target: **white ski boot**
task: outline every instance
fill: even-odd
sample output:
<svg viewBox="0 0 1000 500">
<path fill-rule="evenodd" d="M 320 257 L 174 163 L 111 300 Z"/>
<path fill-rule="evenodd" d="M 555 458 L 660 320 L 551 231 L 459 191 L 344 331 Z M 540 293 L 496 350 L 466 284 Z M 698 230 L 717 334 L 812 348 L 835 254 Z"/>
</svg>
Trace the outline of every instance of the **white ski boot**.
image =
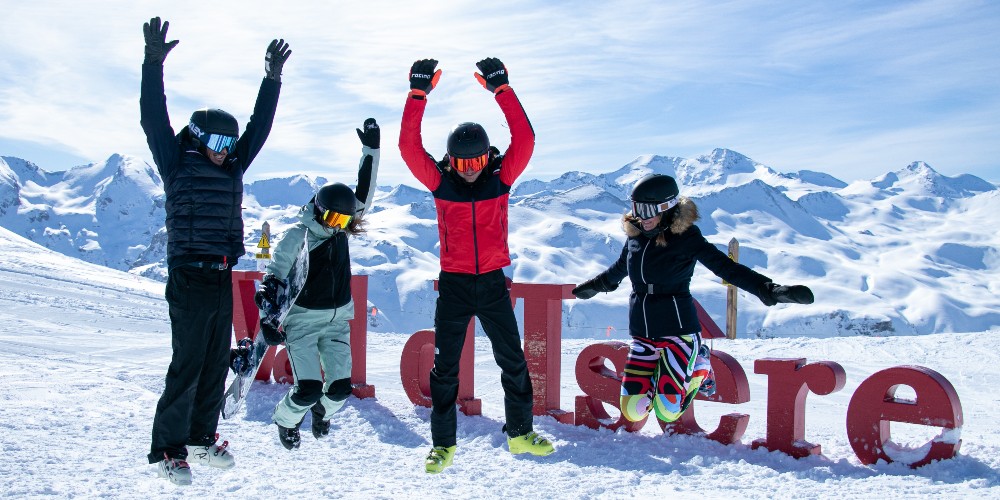
<svg viewBox="0 0 1000 500">
<path fill-rule="evenodd" d="M 216 444 L 219 436 L 216 433 L 216 441 L 207 446 L 195 446 L 189 445 L 186 447 L 188 452 L 188 460 L 192 463 L 202 465 L 206 465 L 217 468 L 226 469 L 234 467 L 235 463 L 234 457 L 228 450 L 228 441 L 223 441 L 221 446 Z"/>
</svg>

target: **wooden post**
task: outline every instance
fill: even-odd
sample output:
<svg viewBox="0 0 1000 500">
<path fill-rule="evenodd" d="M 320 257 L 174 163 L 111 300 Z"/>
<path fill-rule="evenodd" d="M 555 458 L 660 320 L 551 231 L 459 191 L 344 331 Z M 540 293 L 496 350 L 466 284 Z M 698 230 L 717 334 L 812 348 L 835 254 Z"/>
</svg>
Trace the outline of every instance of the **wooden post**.
<svg viewBox="0 0 1000 500">
<path fill-rule="evenodd" d="M 728 339 L 736 339 L 737 317 L 737 287 L 731 283 L 727 283 L 727 301 L 726 324 L 726 335 Z M 729 258 L 736 262 L 739 262 L 739 242 L 734 238 L 729 242 L 728 249 L 728 254 Z"/>
</svg>

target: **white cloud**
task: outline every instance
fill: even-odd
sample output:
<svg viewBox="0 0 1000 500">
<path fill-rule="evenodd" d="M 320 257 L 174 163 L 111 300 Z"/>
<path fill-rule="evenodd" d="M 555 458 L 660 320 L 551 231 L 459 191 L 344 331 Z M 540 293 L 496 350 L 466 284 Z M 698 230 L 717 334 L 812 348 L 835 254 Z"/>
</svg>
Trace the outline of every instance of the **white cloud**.
<svg viewBox="0 0 1000 500">
<path fill-rule="evenodd" d="M 922 159 L 946 174 L 973 172 L 992 180 L 1000 180 L 1000 167 L 995 161 L 998 111 L 997 52 L 1000 42 L 992 33 L 1000 12 L 992 3 L 930 1 L 890 5 L 864 3 L 808 4 L 757 2 L 705 2 L 680 5 L 655 2 L 612 3 L 589 1 L 553 5 L 523 0 L 499 4 L 465 1 L 424 3 L 381 1 L 366 4 L 180 1 L 151 7 L 122 1 L 94 3 L 11 4 L 0 24 L 0 155 L 13 140 L 38 144 L 38 158 L 26 158 L 54 171 L 72 166 L 41 163 L 46 150 L 57 149 L 91 162 L 117 152 L 149 157 L 138 123 L 139 69 L 143 53 L 142 24 L 155 14 L 170 22 L 169 38 L 181 40 L 164 67 L 172 123 L 179 130 L 192 110 L 208 105 L 229 110 L 245 123 L 252 109 L 267 43 L 283 36 L 292 47 L 273 133 L 249 175 L 264 178 L 290 169 L 320 171 L 354 164 L 358 149 L 353 129 L 371 115 L 382 123 L 385 172 L 390 182 L 403 182 L 408 176 L 395 148 L 410 63 L 419 58 L 438 58 L 444 76 L 430 98 L 424 131 L 428 149 L 439 157 L 448 128 L 461 121 L 482 121 L 496 142 L 507 144 L 501 114 L 472 77 L 475 61 L 491 55 L 503 59 L 539 137 L 529 174 L 549 178 L 568 168 L 607 170 L 641 154 L 692 155 L 717 147 L 734 148 L 781 169 L 804 164 L 852 179 L 837 167 L 850 162 L 862 171 L 892 169 Z M 898 148 L 859 147 L 863 141 L 889 137 Z M 977 130 L 954 143 L 958 130 Z M 268 164 L 268 158 L 283 158 L 282 164 Z"/>
</svg>

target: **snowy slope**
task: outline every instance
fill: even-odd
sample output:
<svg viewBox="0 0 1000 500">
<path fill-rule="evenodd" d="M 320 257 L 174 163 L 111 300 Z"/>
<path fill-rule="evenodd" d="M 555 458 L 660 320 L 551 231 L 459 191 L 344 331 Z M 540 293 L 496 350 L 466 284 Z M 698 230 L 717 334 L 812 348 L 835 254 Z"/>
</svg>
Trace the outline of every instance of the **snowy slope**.
<svg viewBox="0 0 1000 500">
<path fill-rule="evenodd" d="M 713 428 L 718 417 L 735 410 L 752 416 L 742 444 L 727 447 L 698 437 L 662 436 L 652 421 L 638 433 L 599 431 L 557 423 L 549 417 L 535 417 L 536 429 L 553 438 L 558 452 L 546 458 L 510 456 L 502 436 L 502 392 L 487 340 L 477 337 L 476 395 L 483 401 L 483 416 L 460 416 L 456 464 L 437 477 L 423 473 L 422 460 L 430 446 L 428 409 L 414 407 L 402 392 L 398 364 L 407 333 L 371 333 L 368 340 L 368 383 L 376 385 L 376 399 L 351 399 L 334 420 L 332 437 L 320 443 L 307 436 L 297 452 L 286 451 L 277 441 L 269 412 L 289 386 L 259 383 L 251 393 L 247 411 L 219 425 L 237 459 L 237 467 L 229 472 L 194 466 L 194 485 L 182 490 L 159 478 L 145 461 L 153 413 L 170 357 L 169 325 L 160 283 L 62 256 L 0 229 L 0 318 L 2 322 L 0 360 L 0 446 L 6 457 L 0 464 L 0 496 L 145 498 L 177 495 L 232 498 L 310 497 L 355 498 L 615 498 L 693 495 L 702 498 L 990 498 L 1000 497 L 1000 440 L 992 425 L 1000 404 L 988 389 L 1000 384 L 1000 331 L 883 338 L 870 337 L 716 340 L 713 346 L 734 356 L 749 374 L 752 402 L 739 406 L 697 402 L 700 425 Z M 939 371 L 955 386 L 965 411 L 960 456 L 915 470 L 896 464 L 860 465 L 844 433 L 847 402 L 861 381 L 878 370 L 904 364 L 920 365 Z M 750 449 L 749 442 L 765 436 L 766 390 L 764 377 L 753 374 L 753 360 L 768 357 L 804 357 L 811 361 L 835 361 L 846 367 L 847 387 L 829 396 L 808 396 L 805 438 L 823 446 L 824 456 L 795 460 L 782 454 Z M 561 407 L 572 412 L 574 396 L 582 395 L 572 375 L 577 354 L 593 341 L 565 339 L 563 343 Z M 891 429 L 897 443 L 915 447 L 937 435 L 938 429 L 898 424 Z"/>
<path fill-rule="evenodd" d="M 800 336 L 905 335 L 986 330 L 1000 326 L 1000 296 L 996 292 L 1000 270 L 1000 223 L 991 215 L 1000 212 L 996 186 L 973 176 L 944 177 L 921 161 L 868 180 L 847 184 L 828 174 L 806 171 L 782 174 L 739 153 L 718 149 L 693 159 L 646 155 L 605 174 L 570 172 L 548 182 L 523 177 L 511 194 L 509 242 L 513 264 L 506 272 L 516 281 L 534 283 L 580 283 L 607 268 L 618 256 L 624 240 L 619 217 L 629 209 L 627 197 L 634 181 L 651 172 L 673 175 L 702 211 L 699 225 L 708 239 L 722 249 L 734 238 L 741 242 L 740 261 L 782 284 L 807 283 L 816 293 L 816 305 L 765 307 L 750 293 L 740 292 L 737 332 L 742 336 L 767 337 Z M 162 192 L 156 172 L 139 159 L 114 155 L 106 161 L 51 174 L 28 162 L 8 157 L 0 162 L 0 225 L 64 254 L 160 280 L 165 279 Z M 367 218 L 369 232 L 352 243 L 353 271 L 370 276 L 370 301 L 379 310 L 379 329 L 410 332 L 431 326 L 428 316 L 435 298 L 431 282 L 438 276 L 438 237 L 434 201 L 424 188 L 381 185 Z M 245 187 L 244 214 L 248 255 L 255 252 L 262 224 L 268 222 L 276 242 L 293 222 L 298 209 L 327 178 L 295 176 L 257 181 Z M 627 286 L 628 282 L 615 293 L 564 303 L 564 337 L 602 338 L 610 326 L 619 339 L 626 338 Z M 692 285 L 695 296 L 720 323 L 725 316 L 725 288 L 700 265 Z M 329 181 L 353 183 L 356 172 L 330 172 Z M 238 268 L 251 270 L 256 264 L 246 257 Z"/>
</svg>

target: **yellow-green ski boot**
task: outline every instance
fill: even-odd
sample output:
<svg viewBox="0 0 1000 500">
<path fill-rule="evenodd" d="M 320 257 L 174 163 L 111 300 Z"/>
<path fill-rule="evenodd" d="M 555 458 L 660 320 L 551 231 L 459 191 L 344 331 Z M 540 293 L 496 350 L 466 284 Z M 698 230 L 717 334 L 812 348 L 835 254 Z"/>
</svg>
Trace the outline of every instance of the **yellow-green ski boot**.
<svg viewBox="0 0 1000 500">
<path fill-rule="evenodd" d="M 428 474 L 436 474 L 442 472 L 444 468 L 452 465 L 454 455 L 457 447 L 454 445 L 449 447 L 435 446 L 428 454 L 425 460 L 425 469 Z"/>
<path fill-rule="evenodd" d="M 538 456 L 545 456 L 554 452 L 555 450 L 551 442 L 534 432 L 531 432 L 527 434 L 513 438 L 509 437 L 507 439 L 510 452 L 513 454 L 529 453 Z"/>
</svg>

